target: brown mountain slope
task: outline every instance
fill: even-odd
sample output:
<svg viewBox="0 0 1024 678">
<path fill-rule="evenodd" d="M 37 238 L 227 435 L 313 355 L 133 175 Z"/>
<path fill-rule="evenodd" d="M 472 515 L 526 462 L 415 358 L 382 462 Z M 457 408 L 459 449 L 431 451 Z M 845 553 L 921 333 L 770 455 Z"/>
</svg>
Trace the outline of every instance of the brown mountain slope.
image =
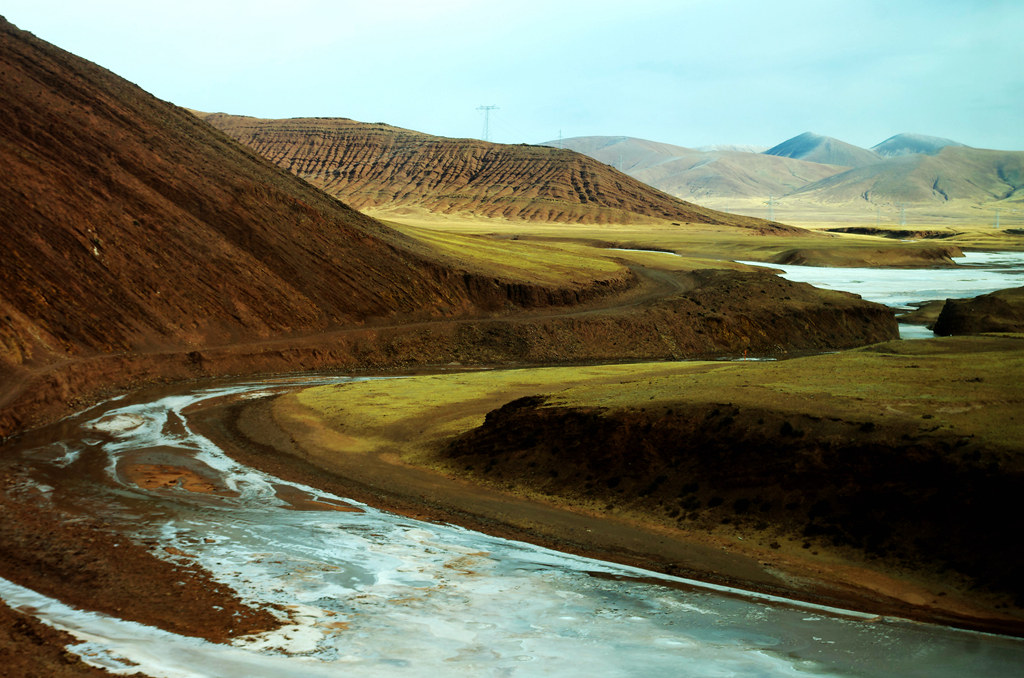
<svg viewBox="0 0 1024 678">
<path fill-rule="evenodd" d="M 199 114 L 210 123 L 279 165 L 358 209 L 386 206 L 415 206 L 443 214 L 468 213 L 480 216 L 568 223 L 635 223 L 655 220 L 728 225 L 759 229 L 771 227 L 764 221 L 722 213 L 685 202 L 661 192 L 592 159 L 572 151 L 539 146 L 494 144 L 476 140 L 442 138 L 381 124 L 362 123 L 342 118 L 309 118 L 270 120 L 220 114 Z"/>
<path fill-rule="evenodd" d="M 192 348 L 356 325 L 375 319 L 446 317 L 505 305 L 513 293 L 518 303 L 545 303 L 545 290 L 531 295 L 493 281 L 442 266 L 414 252 L 422 246 L 342 204 L 263 159 L 185 111 L 157 99 L 110 72 L 44 42 L 0 19 L 0 168 L 0 228 L 5 246 L 0 262 L 0 388 L 0 408 L 9 397 L 15 373 L 90 355 Z"/>
</svg>

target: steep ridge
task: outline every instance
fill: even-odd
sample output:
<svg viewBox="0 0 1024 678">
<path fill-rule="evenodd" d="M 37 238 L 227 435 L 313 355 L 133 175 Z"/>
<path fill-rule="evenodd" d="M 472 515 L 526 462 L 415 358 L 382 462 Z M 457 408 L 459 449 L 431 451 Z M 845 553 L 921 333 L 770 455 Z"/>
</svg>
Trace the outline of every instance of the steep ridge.
<svg viewBox="0 0 1024 678">
<path fill-rule="evenodd" d="M 0 167 L 0 219 L 5 251 L 0 260 L 0 409 L 14 396 L 12 384 L 24 383 L 26 372 L 93 355 L 178 351 L 388 321 L 450 317 L 516 305 L 542 305 L 587 294 L 586 290 L 529 289 L 446 267 L 428 259 L 424 247 L 346 206 L 278 168 L 181 109 L 157 99 L 110 72 L 44 42 L 0 19 Z"/>
<path fill-rule="evenodd" d="M 646 183 L 683 199 L 696 201 L 725 197 L 765 197 L 785 194 L 843 171 L 841 167 L 779 156 L 731 150 L 716 150 L 704 151 L 628 137 L 577 137 L 544 144 L 551 146 L 557 143 L 611 165 Z"/>
<path fill-rule="evenodd" d="M 386 206 L 413 206 L 444 214 L 468 213 L 480 216 L 563 223 L 635 223 L 656 220 L 738 226 L 763 230 L 781 228 L 756 219 L 731 215 L 687 203 L 657 190 L 588 157 L 572 151 L 541 146 L 495 144 L 476 140 L 443 138 L 381 124 L 363 123 L 341 118 L 309 118 L 269 120 L 222 114 L 199 114 L 203 119 L 281 166 L 358 209 Z"/>
</svg>

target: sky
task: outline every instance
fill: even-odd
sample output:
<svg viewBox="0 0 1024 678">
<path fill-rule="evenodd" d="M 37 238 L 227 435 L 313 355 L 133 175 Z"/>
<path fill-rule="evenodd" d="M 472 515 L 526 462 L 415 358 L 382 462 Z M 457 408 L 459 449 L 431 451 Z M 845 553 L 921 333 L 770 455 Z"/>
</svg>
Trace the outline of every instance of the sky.
<svg viewBox="0 0 1024 678">
<path fill-rule="evenodd" d="M 137 0 L 4 0 L 0 12 L 12 23 L 68 51 L 100 64 L 162 99 L 193 109 L 270 118 L 318 116 L 381 122 L 441 136 L 484 138 L 486 105 L 489 140 L 504 143 L 536 143 L 578 136 L 630 136 L 690 147 L 720 144 L 771 146 L 808 130 L 868 148 L 902 131 L 945 137 L 976 147 L 1024 151 L 1024 0 L 774 0 L 517 0 L 278 0 L 141 2 Z"/>
</svg>

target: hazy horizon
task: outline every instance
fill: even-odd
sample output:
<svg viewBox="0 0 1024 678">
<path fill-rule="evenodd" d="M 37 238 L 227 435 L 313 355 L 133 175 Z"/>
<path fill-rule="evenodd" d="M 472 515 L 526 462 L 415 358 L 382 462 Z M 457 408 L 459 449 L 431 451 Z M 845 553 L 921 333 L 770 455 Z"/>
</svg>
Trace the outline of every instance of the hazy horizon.
<svg viewBox="0 0 1024 678">
<path fill-rule="evenodd" d="M 896 134 L 908 132 L 943 137 L 978 148 L 1024 150 L 1024 78 L 1019 30 L 1024 24 L 1024 3 L 1008 1 L 815 3 L 788 1 L 776 3 L 644 0 L 628 4 L 602 2 L 518 3 L 514 15 L 507 7 L 464 0 L 445 0 L 425 6 L 405 0 L 386 0 L 369 5 L 323 0 L 294 0 L 286 6 L 273 0 L 254 0 L 243 5 L 192 0 L 154 7 L 124 0 L 74 3 L 63 0 L 10 0 L 0 12 L 20 28 L 109 69 L 163 99 L 194 109 L 271 118 L 321 116 L 381 122 L 441 136 L 483 138 L 483 106 L 496 106 L 490 117 L 490 140 L 506 143 L 536 143 L 578 136 L 630 136 L 689 147 L 724 144 L 770 147 L 808 130 L 868 148 Z"/>
</svg>

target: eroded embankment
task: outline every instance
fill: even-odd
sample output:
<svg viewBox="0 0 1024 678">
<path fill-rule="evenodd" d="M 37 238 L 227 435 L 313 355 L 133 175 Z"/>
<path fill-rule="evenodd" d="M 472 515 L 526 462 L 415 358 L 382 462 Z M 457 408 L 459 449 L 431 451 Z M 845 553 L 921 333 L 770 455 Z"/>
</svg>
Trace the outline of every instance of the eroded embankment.
<svg viewBox="0 0 1024 678">
<path fill-rule="evenodd" d="M 950 570 L 970 578 L 978 588 L 1011 595 L 1020 607 L 1024 594 L 1019 577 L 1019 559 L 1005 557 L 1013 537 L 1005 530 L 1024 489 L 1024 471 L 1011 451 L 995 448 L 954 433 L 923 429 L 916 423 L 857 421 L 719 403 L 679 403 L 668 406 L 611 409 L 547 405 L 543 396 L 518 399 L 489 414 L 483 425 L 448 444 L 440 455 L 450 468 L 488 482 L 552 496 L 573 505 L 599 505 L 608 511 L 627 510 L 655 523 L 697 530 L 730 523 L 768 544 L 781 536 L 848 549 L 912 570 L 936 572 Z"/>
<path fill-rule="evenodd" d="M 925 268 L 931 268 L 941 266 L 955 266 L 954 257 L 964 256 L 959 246 L 949 245 L 936 245 L 927 247 L 880 247 L 866 246 L 835 248 L 801 248 L 784 251 L 773 257 L 770 262 L 782 265 L 797 265 L 831 267 Z"/>
<path fill-rule="evenodd" d="M 104 670 L 86 665 L 78 656 L 64 648 L 74 643 L 76 639 L 68 633 L 57 631 L 29 615 L 18 612 L 0 604 L 0 656 L 3 662 L 0 675 L 16 678 L 35 676 L 51 678 L 109 678 L 112 674 Z"/>
<path fill-rule="evenodd" d="M 361 327 L 302 336 L 162 352 L 109 354 L 74 360 L 35 371 L 20 368 L 3 376 L 7 384 L 17 384 L 17 393 L 0 411 L 0 437 L 53 420 L 100 396 L 154 382 L 225 376 L 320 370 L 405 369 L 417 365 L 476 364 L 526 364 L 692 358 L 729 354 L 772 355 L 853 347 L 893 339 L 899 334 L 892 310 L 845 293 L 821 290 L 762 272 L 703 270 L 685 274 L 668 289 L 638 300 L 637 296 L 609 297 L 602 305 L 564 306 L 538 309 L 530 315 Z"/>
<path fill-rule="evenodd" d="M 939 336 L 978 334 L 989 332 L 1002 332 L 1017 333 L 1024 332 L 1024 287 L 1001 290 L 969 299 L 947 299 L 941 309 L 934 324 L 933 331 Z"/>
</svg>

